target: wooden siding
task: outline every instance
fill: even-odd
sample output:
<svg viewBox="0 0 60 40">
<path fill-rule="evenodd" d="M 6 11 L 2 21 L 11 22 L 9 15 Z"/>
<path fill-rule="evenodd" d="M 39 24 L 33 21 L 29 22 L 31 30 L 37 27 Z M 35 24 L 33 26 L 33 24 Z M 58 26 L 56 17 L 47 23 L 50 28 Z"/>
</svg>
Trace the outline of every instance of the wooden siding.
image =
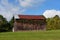
<svg viewBox="0 0 60 40">
<path fill-rule="evenodd" d="M 32 20 L 32 23 L 29 23 L 31 22 L 27 20 L 27 22 L 22 22 L 24 21 L 20 22 L 16 20 L 14 24 L 15 31 L 24 30 L 44 30 L 46 25 L 44 20 L 40 22 L 42 22 L 43 23 L 37 23 L 37 21 L 39 22 L 41 21 L 37 20 Z M 33 22 L 34 21 L 36 22 Z"/>
</svg>

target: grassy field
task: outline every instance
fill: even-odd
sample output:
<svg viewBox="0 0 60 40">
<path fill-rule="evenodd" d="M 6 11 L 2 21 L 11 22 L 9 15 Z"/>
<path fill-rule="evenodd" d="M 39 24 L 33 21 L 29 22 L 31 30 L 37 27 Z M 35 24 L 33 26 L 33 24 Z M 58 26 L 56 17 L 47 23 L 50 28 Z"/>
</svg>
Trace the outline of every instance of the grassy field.
<svg viewBox="0 0 60 40">
<path fill-rule="evenodd" d="M 0 33 L 0 40 L 60 40 L 60 30 L 54 30 L 50 31 L 24 31 L 16 32 L 12 32 Z"/>
</svg>

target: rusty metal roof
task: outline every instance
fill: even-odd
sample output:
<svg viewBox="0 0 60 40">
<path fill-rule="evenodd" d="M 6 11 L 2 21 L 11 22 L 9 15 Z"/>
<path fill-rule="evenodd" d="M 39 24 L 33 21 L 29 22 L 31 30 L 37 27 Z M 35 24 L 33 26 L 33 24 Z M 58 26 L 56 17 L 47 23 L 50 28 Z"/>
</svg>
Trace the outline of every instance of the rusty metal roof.
<svg viewBox="0 0 60 40">
<path fill-rule="evenodd" d="M 46 18 L 42 15 L 18 15 L 19 19 L 44 19 Z"/>
</svg>

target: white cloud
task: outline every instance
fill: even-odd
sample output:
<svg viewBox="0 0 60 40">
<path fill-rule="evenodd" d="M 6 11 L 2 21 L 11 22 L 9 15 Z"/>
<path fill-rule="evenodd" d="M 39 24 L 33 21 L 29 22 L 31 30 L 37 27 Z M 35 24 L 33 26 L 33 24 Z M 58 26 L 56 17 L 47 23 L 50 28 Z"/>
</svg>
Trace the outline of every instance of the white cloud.
<svg viewBox="0 0 60 40">
<path fill-rule="evenodd" d="M 14 13 L 18 14 L 23 12 L 25 10 L 22 9 L 21 11 L 19 7 L 15 7 L 15 6 L 10 4 L 9 2 L 8 4 L 8 0 L 1 0 L 0 7 L 0 15 L 2 15 L 9 21 L 12 17 L 14 15 L 16 14 Z"/>
<path fill-rule="evenodd" d="M 46 10 L 43 14 L 46 18 L 50 18 L 55 16 L 56 15 L 60 16 L 60 11 L 56 10 Z"/>
<path fill-rule="evenodd" d="M 40 4 L 44 2 L 44 0 L 14 0 L 14 2 L 13 3 L 9 3 L 9 0 L 0 0 L 0 15 L 3 15 L 6 19 L 7 17 L 8 22 L 10 20 L 14 13 L 14 16 L 16 14 L 20 14 L 24 12 L 25 10 L 26 12 L 26 8 L 33 7 L 34 5 L 37 6 L 37 4 Z M 14 4 L 15 1 L 16 4 Z M 19 4 L 16 3 L 19 2 Z"/>
<path fill-rule="evenodd" d="M 21 6 L 26 8 L 27 7 L 32 7 L 34 5 L 40 4 L 44 2 L 46 0 L 19 0 L 19 2 Z"/>
<path fill-rule="evenodd" d="M 0 5 L 0 15 L 4 15 L 2 16 L 4 17 L 9 21 L 13 15 L 12 13 L 11 15 L 11 12 L 3 7 L 3 6 Z"/>
<path fill-rule="evenodd" d="M 24 1 L 20 0 L 20 4 L 22 7 L 26 7 L 31 6 L 30 1 L 26 0 Z"/>
</svg>

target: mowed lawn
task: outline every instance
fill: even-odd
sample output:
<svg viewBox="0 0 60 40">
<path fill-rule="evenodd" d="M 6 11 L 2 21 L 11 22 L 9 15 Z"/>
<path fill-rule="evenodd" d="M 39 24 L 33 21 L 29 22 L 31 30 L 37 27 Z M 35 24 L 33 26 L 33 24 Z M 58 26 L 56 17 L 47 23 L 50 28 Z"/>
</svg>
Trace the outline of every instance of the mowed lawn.
<svg viewBox="0 0 60 40">
<path fill-rule="evenodd" d="M 0 40 L 60 40 L 60 30 L 53 30 L 49 31 L 26 31 L 14 32 L 10 32 L 0 33 Z"/>
</svg>

